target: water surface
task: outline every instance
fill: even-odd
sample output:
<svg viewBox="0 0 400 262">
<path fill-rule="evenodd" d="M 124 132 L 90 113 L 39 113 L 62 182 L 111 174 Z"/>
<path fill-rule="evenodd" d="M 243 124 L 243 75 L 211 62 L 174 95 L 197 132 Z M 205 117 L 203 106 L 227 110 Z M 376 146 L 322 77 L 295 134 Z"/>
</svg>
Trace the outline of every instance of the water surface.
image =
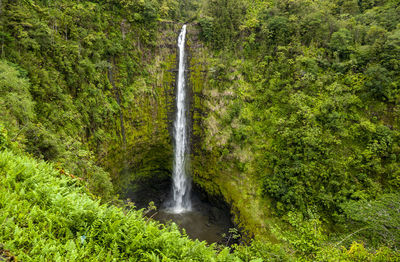
<svg viewBox="0 0 400 262">
<path fill-rule="evenodd" d="M 151 201 L 156 205 L 157 210 L 146 215 L 163 223 L 175 222 L 181 228 L 185 230 L 191 239 L 206 240 L 209 244 L 217 242 L 222 244 L 226 244 L 226 240 L 222 238 L 222 233 L 228 235 L 229 228 L 233 227 L 231 220 L 230 212 L 228 206 L 222 207 L 220 202 L 217 206 L 210 202 L 205 195 L 206 194 L 199 192 L 195 187 L 191 195 L 192 206 L 191 211 L 179 214 L 175 214 L 168 211 L 168 203 L 166 204 L 172 193 L 171 184 L 169 179 L 162 181 L 158 181 L 154 179 L 150 179 L 147 181 L 142 181 L 129 186 L 129 190 L 123 196 L 130 199 L 138 209 L 147 208 Z"/>
<path fill-rule="evenodd" d="M 159 210 L 153 217 L 160 222 L 165 223 L 173 222 L 186 231 L 187 235 L 192 239 L 197 239 L 201 241 L 207 241 L 208 244 L 215 243 L 226 244 L 226 236 L 228 236 L 229 228 L 233 227 L 230 217 L 229 210 L 221 209 L 211 205 L 210 203 L 206 203 L 196 200 L 193 204 L 191 211 L 179 213 L 172 212 L 168 208 Z"/>
</svg>

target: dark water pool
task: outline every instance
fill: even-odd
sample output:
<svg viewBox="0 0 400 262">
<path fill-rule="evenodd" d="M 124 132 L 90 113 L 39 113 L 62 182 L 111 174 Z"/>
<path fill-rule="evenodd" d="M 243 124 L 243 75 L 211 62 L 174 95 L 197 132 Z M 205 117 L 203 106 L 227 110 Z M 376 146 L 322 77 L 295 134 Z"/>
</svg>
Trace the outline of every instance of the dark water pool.
<svg viewBox="0 0 400 262">
<path fill-rule="evenodd" d="M 188 212 L 177 214 L 171 212 L 163 205 L 168 201 L 170 194 L 170 181 L 147 181 L 146 183 L 136 184 L 124 195 L 134 203 L 137 208 L 146 208 L 151 201 L 156 205 L 157 210 L 148 214 L 148 216 L 163 223 L 169 223 L 174 222 L 181 228 L 185 230 L 188 236 L 193 239 L 197 239 L 201 241 L 207 241 L 207 243 L 218 243 L 228 245 L 227 238 L 229 235 L 229 229 L 234 227 L 231 221 L 230 213 L 228 207 L 222 207 L 220 202 L 218 206 L 212 204 L 203 193 L 195 189 L 192 191 L 192 210 Z"/>
<path fill-rule="evenodd" d="M 193 239 L 204 240 L 208 243 L 214 243 L 227 244 L 226 237 L 228 234 L 229 228 L 233 227 L 229 215 L 226 210 L 221 209 L 211 205 L 208 203 L 198 202 L 193 205 L 192 211 L 176 214 L 171 212 L 167 209 L 160 209 L 154 216 L 155 219 L 163 223 L 175 222 L 180 228 L 184 228 L 188 236 Z"/>
</svg>

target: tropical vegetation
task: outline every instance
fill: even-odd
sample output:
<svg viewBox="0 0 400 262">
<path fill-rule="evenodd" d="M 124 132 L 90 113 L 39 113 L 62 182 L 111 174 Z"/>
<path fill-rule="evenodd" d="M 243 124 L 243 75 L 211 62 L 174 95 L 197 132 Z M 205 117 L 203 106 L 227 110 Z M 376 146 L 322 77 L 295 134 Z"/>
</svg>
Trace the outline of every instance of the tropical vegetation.
<svg viewBox="0 0 400 262">
<path fill-rule="evenodd" d="M 0 261 L 4 250 L 23 261 L 357 261 L 400 261 L 400 2 L 396 0 L 137 0 L 66 1 L 2 0 L 0 7 Z M 150 179 L 169 180 L 172 167 L 172 145 L 170 132 L 173 119 L 176 58 L 176 38 L 183 23 L 188 23 L 189 87 L 191 91 L 191 165 L 193 182 L 211 197 L 216 196 L 228 203 L 242 237 L 238 244 L 228 247 L 191 240 L 173 224 L 162 225 L 145 216 L 146 210 L 137 210 L 132 203 L 124 201 L 124 193 L 138 181 Z"/>
</svg>

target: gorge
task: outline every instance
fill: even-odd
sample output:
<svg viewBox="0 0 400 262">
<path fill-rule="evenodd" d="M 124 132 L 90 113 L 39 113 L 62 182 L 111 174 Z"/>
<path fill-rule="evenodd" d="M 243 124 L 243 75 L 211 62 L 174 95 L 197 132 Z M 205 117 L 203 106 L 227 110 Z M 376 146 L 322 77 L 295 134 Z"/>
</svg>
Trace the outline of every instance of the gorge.
<svg viewBox="0 0 400 262">
<path fill-rule="evenodd" d="M 193 193 L 192 188 L 190 174 L 190 146 L 191 137 L 190 137 L 193 121 L 190 109 L 194 107 L 192 96 L 194 91 L 188 90 L 194 86 L 190 81 L 190 73 L 186 66 L 190 66 L 188 59 L 190 56 L 185 52 L 186 42 L 186 32 L 187 24 L 182 26 L 177 39 L 177 69 L 171 72 L 176 72 L 175 105 L 174 115 L 171 134 L 173 147 L 173 154 L 172 185 L 168 185 L 168 180 L 164 180 L 150 179 L 148 182 L 144 181 L 131 186 L 136 188 L 134 190 L 130 187 L 127 197 L 136 204 L 138 208 L 146 208 L 150 201 L 156 204 L 157 210 L 147 215 L 164 223 L 174 222 L 180 227 L 185 230 L 189 237 L 193 239 L 205 240 L 209 243 L 232 244 L 234 239 L 228 239 L 231 237 L 229 231 L 234 227 L 232 221 L 228 204 L 221 198 L 216 201 L 210 199 L 206 192 L 195 185 Z"/>
<path fill-rule="evenodd" d="M 366 261 L 400 261 L 400 226 L 400 4 L 398 0 L 105 0 L 92 1 L 0 0 L 0 261 L 13 256 L 22 261 Z"/>
</svg>

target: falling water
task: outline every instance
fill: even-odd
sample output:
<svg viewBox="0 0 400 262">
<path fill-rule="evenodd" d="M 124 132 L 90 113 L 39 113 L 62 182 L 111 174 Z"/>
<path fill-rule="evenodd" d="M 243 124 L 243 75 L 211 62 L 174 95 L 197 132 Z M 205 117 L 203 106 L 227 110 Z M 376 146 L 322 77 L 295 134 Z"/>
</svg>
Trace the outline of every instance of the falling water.
<svg viewBox="0 0 400 262">
<path fill-rule="evenodd" d="M 174 138 L 175 142 L 174 155 L 173 184 L 173 201 L 171 211 L 174 213 L 180 213 L 191 210 L 190 191 L 191 185 L 186 173 L 186 166 L 188 154 L 188 148 L 187 125 L 186 102 L 185 79 L 185 47 L 186 25 L 183 26 L 178 38 L 179 58 L 178 85 L 177 83 L 177 95 L 176 99 L 177 103 L 176 118 L 174 124 Z"/>
</svg>

